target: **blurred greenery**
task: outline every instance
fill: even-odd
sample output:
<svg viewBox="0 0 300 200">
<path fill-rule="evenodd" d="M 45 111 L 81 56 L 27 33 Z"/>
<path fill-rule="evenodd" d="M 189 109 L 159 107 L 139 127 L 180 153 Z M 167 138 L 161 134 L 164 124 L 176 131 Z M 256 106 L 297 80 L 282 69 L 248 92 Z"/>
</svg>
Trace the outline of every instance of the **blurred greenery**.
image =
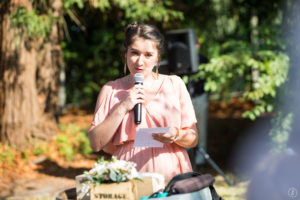
<svg viewBox="0 0 300 200">
<path fill-rule="evenodd" d="M 278 0 L 265 2 L 240 0 L 217 0 L 213 1 L 193 0 L 185 1 L 178 0 L 174 1 L 162 1 L 162 7 L 154 9 L 153 0 L 142 3 L 138 1 L 129 1 L 121 3 L 117 1 L 102 1 L 94 4 L 99 10 L 88 7 L 69 3 L 69 7 L 81 20 L 81 24 L 76 23 L 67 14 L 65 17 L 69 32 L 70 39 L 63 42 L 65 61 L 65 68 L 67 75 L 67 102 L 74 105 L 93 108 L 96 99 L 101 86 L 108 81 L 123 76 L 122 42 L 124 38 L 123 31 L 125 25 L 133 21 L 149 22 L 158 26 L 164 32 L 171 29 L 195 28 L 201 46 L 200 53 L 209 58 L 210 62 L 206 67 L 222 63 L 227 71 L 219 73 L 220 80 L 224 85 L 219 84 L 218 92 L 211 89 L 216 86 L 210 81 L 205 82 L 207 91 L 224 93 L 221 88 L 229 92 L 235 91 L 235 87 L 226 87 L 228 76 L 232 76 L 230 83 L 246 90 L 246 98 L 260 102 L 256 109 L 245 113 L 244 116 L 254 119 L 266 110 L 271 111 L 274 106 L 270 103 L 275 100 L 276 89 L 285 82 L 288 69 L 288 58 L 285 54 L 285 43 L 282 31 L 282 25 L 284 21 L 284 9 L 289 4 Z M 260 70 L 259 79 L 260 89 L 252 90 L 248 88 L 251 81 L 251 69 L 256 67 L 250 65 L 259 65 L 265 68 Z M 280 75 L 274 76 L 274 70 L 281 70 L 280 80 L 274 80 Z M 213 79 L 212 73 L 206 73 L 206 80 Z M 233 76 L 236 73 L 241 73 L 242 69 L 245 76 Z M 203 73 L 205 66 L 200 66 L 200 73 Z M 155 16 L 152 11 L 159 11 Z M 272 79 L 271 83 L 267 84 L 268 79 Z M 239 86 L 242 81 L 246 83 Z M 283 69 L 279 68 L 283 63 Z M 267 67 L 274 64 L 275 67 Z M 266 90 L 263 86 L 269 86 Z M 143 12 L 132 12 L 137 11 L 143 10 Z M 253 23 L 256 18 L 257 24 Z M 204 74 L 198 75 L 203 78 Z"/>
<path fill-rule="evenodd" d="M 90 148 L 87 130 L 83 130 L 77 125 L 70 123 L 66 124 L 60 124 L 60 132 L 50 141 L 43 141 L 36 139 L 30 147 L 25 149 L 17 150 L 16 148 L 6 145 L 0 144 L 0 164 L 8 166 L 12 166 L 18 164 L 15 162 L 20 162 L 20 160 L 24 160 L 24 162 L 29 162 L 33 157 L 44 156 L 50 160 L 63 159 L 69 162 L 73 160 L 76 155 L 88 156 L 92 153 L 92 149 Z"/>
<path fill-rule="evenodd" d="M 61 131 L 65 134 L 60 134 L 56 137 L 55 142 L 57 147 L 57 151 L 64 157 L 65 157 L 67 161 L 72 161 L 73 159 L 75 154 L 81 154 L 85 156 L 86 156 L 92 153 L 92 149 L 90 148 L 89 141 L 87 134 L 87 131 L 80 130 L 79 127 L 71 123 L 70 123 L 66 125 L 61 123 L 60 127 Z"/>
<path fill-rule="evenodd" d="M 200 53 L 209 59 L 209 64 L 199 64 L 200 72 L 193 77 L 205 79 L 205 90 L 210 94 L 218 94 L 223 100 L 230 97 L 232 92 L 239 92 L 243 98 L 254 102 L 256 106 L 253 110 L 249 110 L 244 113 L 244 117 L 254 119 L 267 112 L 278 111 L 278 91 L 285 83 L 288 78 L 289 64 L 289 58 L 286 52 L 286 46 L 291 42 L 284 37 L 286 25 L 291 25 L 293 20 L 288 14 L 293 5 L 293 0 L 214 0 L 210 1 L 200 0 L 163 0 L 159 1 L 151 0 L 142 1 L 136 0 L 63 0 L 63 18 L 59 19 L 55 18 L 47 8 L 49 1 L 33 1 L 33 11 L 27 11 L 21 7 L 11 14 L 13 25 L 24 27 L 30 37 L 47 37 L 51 23 L 60 23 L 64 29 L 64 39 L 61 45 L 64 53 L 64 70 L 66 74 L 66 84 L 67 104 L 84 108 L 94 108 L 98 93 L 104 84 L 123 75 L 122 43 L 124 38 L 123 31 L 127 24 L 136 21 L 154 24 L 164 33 L 169 30 L 174 29 L 194 28 L 201 46 Z M 56 139 L 61 145 L 59 150 L 72 160 L 73 149 L 67 149 L 72 145 L 66 137 L 62 136 Z M 84 139 L 76 148 L 86 149 Z M 43 152 L 43 147 L 37 147 L 36 153 Z M 278 137 L 271 133 L 271 137 Z"/>
<path fill-rule="evenodd" d="M 280 112 L 279 112 L 277 116 L 272 119 L 273 124 L 274 124 L 269 134 L 271 138 L 272 141 L 271 146 L 271 151 L 274 153 L 279 153 L 283 151 L 287 148 L 287 144 L 291 130 L 291 123 L 292 125 L 294 118 L 294 114 L 291 112 L 287 113 L 283 113 L 282 111 Z"/>
<path fill-rule="evenodd" d="M 14 164 L 13 163 L 15 156 L 15 152 L 13 151 L 11 151 L 11 147 L 10 147 L 7 145 L 1 145 L 0 148 L 1 149 L 0 154 L 0 163 L 5 163 L 8 165 Z"/>
<path fill-rule="evenodd" d="M 12 20 L 12 27 L 22 27 L 26 29 L 27 34 L 30 39 L 35 39 L 41 37 L 46 38 L 47 34 L 49 33 L 51 28 L 51 24 L 55 23 L 56 19 L 51 15 L 44 15 L 46 14 L 41 15 L 40 16 L 39 11 L 34 9 L 29 11 L 23 6 L 21 6 L 16 9 L 16 11 L 11 14 L 10 17 Z"/>
<path fill-rule="evenodd" d="M 99 91 L 102 85 L 109 81 L 117 78 L 123 75 L 123 68 L 122 47 L 124 36 L 124 29 L 127 24 L 135 21 L 159 23 L 166 23 L 172 20 L 178 19 L 179 20 L 183 19 L 183 13 L 168 8 L 173 5 L 172 1 L 167 0 L 159 1 L 139 1 L 135 0 L 125 1 L 115 0 L 113 1 L 94 1 L 94 9 L 88 6 L 80 7 L 73 4 L 68 4 L 72 11 L 81 20 L 80 24 L 75 22 L 70 15 L 65 15 L 65 19 L 67 26 L 66 36 L 65 40 L 62 44 L 64 52 L 65 67 L 67 78 L 66 87 L 67 85 L 67 102 L 74 105 L 86 108 L 93 108 Z"/>
<path fill-rule="evenodd" d="M 257 117 L 264 113 L 273 111 L 277 89 L 285 83 L 287 79 L 289 67 L 289 60 L 287 55 L 282 52 L 267 50 L 252 50 L 247 43 L 240 41 L 227 41 L 219 47 L 224 53 L 218 57 L 212 58 L 208 64 L 203 64 L 199 66 L 200 71 L 197 75 L 193 76 L 193 79 L 201 78 L 206 80 L 204 90 L 210 93 L 218 94 L 220 100 L 228 100 L 231 96 L 233 92 L 239 93 L 243 97 L 244 101 L 248 101 L 255 102 L 255 106 L 252 110 L 248 110 L 243 113 L 243 116 L 253 120 Z"/>
</svg>

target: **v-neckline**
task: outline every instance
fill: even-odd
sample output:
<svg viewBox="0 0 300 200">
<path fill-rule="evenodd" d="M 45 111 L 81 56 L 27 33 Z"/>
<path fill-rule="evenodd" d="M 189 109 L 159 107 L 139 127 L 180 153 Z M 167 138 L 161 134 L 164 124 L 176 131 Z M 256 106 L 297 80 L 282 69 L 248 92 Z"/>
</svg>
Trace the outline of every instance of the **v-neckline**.
<svg viewBox="0 0 300 200">
<path fill-rule="evenodd" d="M 166 76 L 161 75 L 159 76 L 163 76 L 163 79 L 160 84 L 157 90 L 153 96 L 151 96 L 151 98 L 146 100 L 145 103 L 147 104 L 155 99 L 158 95 L 162 89 L 164 83 L 166 79 Z"/>
</svg>

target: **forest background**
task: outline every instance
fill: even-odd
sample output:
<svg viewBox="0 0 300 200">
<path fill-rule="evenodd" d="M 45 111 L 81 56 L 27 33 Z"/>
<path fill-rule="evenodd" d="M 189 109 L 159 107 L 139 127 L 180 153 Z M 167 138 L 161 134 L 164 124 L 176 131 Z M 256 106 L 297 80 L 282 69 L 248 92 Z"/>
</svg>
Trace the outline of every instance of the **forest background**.
<svg viewBox="0 0 300 200">
<path fill-rule="evenodd" d="M 86 135 L 86 130 L 75 131 L 77 139 L 69 141 L 66 133 L 69 125 L 60 124 L 60 117 L 72 107 L 92 113 L 101 87 L 108 81 L 123 76 L 123 60 L 121 56 L 124 27 L 129 23 L 137 21 L 154 24 L 165 34 L 168 30 L 183 29 L 194 29 L 201 45 L 199 52 L 208 59 L 208 63 L 200 63 L 199 72 L 190 77 L 194 80 L 205 79 L 204 89 L 209 96 L 209 103 L 228 102 L 233 99 L 248 105 L 241 110 L 239 116 L 253 121 L 268 115 L 272 120 L 272 126 L 267 134 L 270 139 L 269 148 L 271 152 L 281 152 L 287 149 L 296 136 L 292 129 L 296 111 L 292 106 L 283 106 L 284 99 L 295 97 L 294 90 L 289 87 L 293 80 L 289 73 L 297 66 L 293 60 L 294 39 L 296 23 L 299 18 L 297 1 L 289 0 L 264 1 L 254 0 L 214 0 L 210 1 L 200 0 L 163 0 L 159 1 L 151 0 L 63 0 L 1 0 L 0 9 L 0 39 L 1 43 L 0 66 L 0 135 L 1 147 L 0 160 L 1 164 L 13 163 L 17 151 L 25 161 L 32 154 L 37 156 L 45 153 L 51 141 L 58 145 L 57 149 L 67 160 L 71 160 L 76 153 L 87 155 L 91 153 Z M 168 57 L 164 54 L 162 60 Z"/>
</svg>

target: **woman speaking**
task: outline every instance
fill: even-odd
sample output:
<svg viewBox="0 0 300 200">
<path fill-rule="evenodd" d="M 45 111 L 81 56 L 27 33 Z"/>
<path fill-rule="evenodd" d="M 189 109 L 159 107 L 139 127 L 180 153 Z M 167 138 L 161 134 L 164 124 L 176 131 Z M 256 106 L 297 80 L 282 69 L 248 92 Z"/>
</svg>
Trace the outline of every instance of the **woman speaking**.
<svg viewBox="0 0 300 200">
<path fill-rule="evenodd" d="M 178 174 L 186 172 L 192 171 L 191 163 L 185 148 L 196 147 L 198 140 L 198 135 L 196 127 L 196 120 L 195 113 L 190 96 L 182 79 L 175 75 L 163 75 L 158 73 L 158 63 L 163 52 L 164 40 L 162 35 L 157 28 L 151 25 L 138 23 L 128 24 L 125 30 L 124 55 L 125 62 L 124 67 L 125 76 L 107 83 L 102 87 L 97 100 L 93 122 L 88 133 L 91 147 L 94 151 L 98 151 L 102 150 L 116 156 L 121 160 L 131 161 L 137 164 L 137 170 L 141 172 L 155 172 L 163 174 L 167 180 Z M 157 127 L 171 127 L 164 133 L 152 133 L 153 139 L 163 143 L 163 147 L 134 147 L 134 143 L 137 130 L 141 128 L 155 128 Z M 134 119 L 134 108 L 136 104 L 141 104 L 141 123 L 136 123 Z M 138 73 L 143 75 L 142 84 L 135 84 L 134 76 Z M 156 67 L 156 72 L 152 72 L 155 65 Z M 126 71 L 129 71 L 129 75 L 126 75 Z"/>
</svg>

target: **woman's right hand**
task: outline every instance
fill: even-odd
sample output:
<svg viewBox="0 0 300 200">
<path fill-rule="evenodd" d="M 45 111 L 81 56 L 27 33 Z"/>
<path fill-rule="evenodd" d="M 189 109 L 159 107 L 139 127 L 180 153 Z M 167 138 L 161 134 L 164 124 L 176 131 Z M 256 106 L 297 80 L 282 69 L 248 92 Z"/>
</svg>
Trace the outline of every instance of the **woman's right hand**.
<svg viewBox="0 0 300 200">
<path fill-rule="evenodd" d="M 135 85 L 131 88 L 129 90 L 127 93 L 127 97 L 125 99 L 121 104 L 124 108 L 128 111 L 132 110 L 136 104 L 140 103 L 144 103 L 144 99 L 145 97 L 144 93 L 144 89 L 143 85 L 137 85 L 139 84 Z"/>
<path fill-rule="evenodd" d="M 132 110 L 137 103 L 143 103 L 144 101 L 144 90 L 142 85 L 134 85 L 129 90 L 128 88 L 127 93 L 124 100 L 119 104 L 119 106 L 110 113 L 107 118 L 97 125 L 95 126 L 91 126 L 91 127 L 88 133 L 91 147 L 96 152 L 106 147 L 107 144 L 111 141 L 123 119 L 125 114 L 129 111 Z M 110 89 L 110 87 L 104 87 L 104 89 Z M 102 95 L 100 98 L 104 98 Z"/>
</svg>

